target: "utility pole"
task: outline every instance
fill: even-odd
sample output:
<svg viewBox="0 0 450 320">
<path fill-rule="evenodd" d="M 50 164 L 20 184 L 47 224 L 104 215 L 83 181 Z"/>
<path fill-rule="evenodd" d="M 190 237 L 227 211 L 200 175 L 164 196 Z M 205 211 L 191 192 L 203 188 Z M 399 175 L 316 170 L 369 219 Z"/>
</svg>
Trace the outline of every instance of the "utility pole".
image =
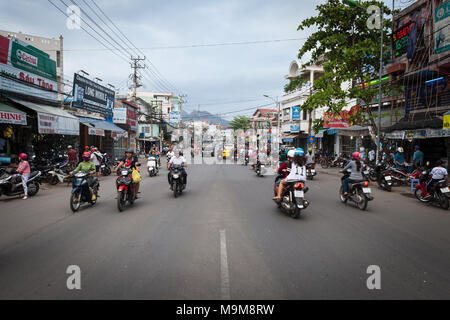
<svg viewBox="0 0 450 320">
<path fill-rule="evenodd" d="M 132 63 L 131 62 L 131 67 L 133 70 L 133 72 L 131 76 L 133 81 L 133 85 L 132 100 L 134 102 L 136 102 L 136 92 L 137 88 L 143 86 L 140 82 L 140 77 L 138 74 L 138 69 L 144 69 L 145 67 L 138 62 L 143 61 L 147 58 L 140 58 L 139 56 L 136 58 L 131 57 Z"/>
</svg>

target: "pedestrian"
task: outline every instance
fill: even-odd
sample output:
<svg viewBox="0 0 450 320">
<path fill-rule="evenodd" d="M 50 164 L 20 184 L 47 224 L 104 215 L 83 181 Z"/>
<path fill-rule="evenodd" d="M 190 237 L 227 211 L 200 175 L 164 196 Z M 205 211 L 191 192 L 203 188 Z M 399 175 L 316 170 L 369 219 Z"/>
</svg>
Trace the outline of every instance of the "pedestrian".
<svg viewBox="0 0 450 320">
<path fill-rule="evenodd" d="M 374 164 L 376 155 L 375 150 L 371 149 L 368 154 L 369 162 L 372 166 Z"/>
<path fill-rule="evenodd" d="M 24 199 L 25 201 L 28 197 L 28 191 L 27 184 L 30 174 L 31 171 L 29 163 L 27 160 L 27 154 L 23 153 L 20 153 L 19 158 L 20 163 L 17 170 L 21 176 L 22 183 L 24 194 L 23 200 Z"/>
<path fill-rule="evenodd" d="M 68 147 L 67 156 L 67 160 L 71 169 L 73 169 L 77 166 L 78 160 L 78 154 L 75 149 L 74 150 L 70 144 Z"/>
<path fill-rule="evenodd" d="M 414 166 L 418 168 L 421 167 L 422 167 L 424 159 L 424 153 L 420 150 L 420 146 L 417 145 L 414 147 L 415 151 L 413 155 L 413 160 Z"/>
<path fill-rule="evenodd" d="M 99 153 L 97 148 L 92 146 L 91 151 L 92 152 L 90 158 L 94 165 L 95 165 L 96 171 L 96 176 L 99 177 L 100 175 L 100 168 L 102 159 L 102 155 Z"/>
</svg>

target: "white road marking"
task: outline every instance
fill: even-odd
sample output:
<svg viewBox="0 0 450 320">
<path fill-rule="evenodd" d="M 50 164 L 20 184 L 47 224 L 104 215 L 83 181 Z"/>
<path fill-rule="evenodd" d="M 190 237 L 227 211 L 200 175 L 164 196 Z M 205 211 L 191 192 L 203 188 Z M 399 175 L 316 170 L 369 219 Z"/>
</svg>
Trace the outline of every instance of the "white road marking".
<svg viewBox="0 0 450 320">
<path fill-rule="evenodd" d="M 226 241 L 226 237 L 225 230 L 220 230 L 220 248 L 221 266 L 220 264 L 221 270 L 221 299 L 225 300 L 229 300 L 230 298 L 229 274 L 228 267 L 227 254 Z"/>
</svg>

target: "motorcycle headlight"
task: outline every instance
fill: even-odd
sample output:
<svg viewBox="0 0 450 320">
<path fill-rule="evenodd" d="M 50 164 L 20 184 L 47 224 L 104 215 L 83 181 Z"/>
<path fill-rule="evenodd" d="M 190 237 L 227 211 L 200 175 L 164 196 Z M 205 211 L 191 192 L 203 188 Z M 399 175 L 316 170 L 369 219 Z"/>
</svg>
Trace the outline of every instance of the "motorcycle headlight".
<svg viewBox="0 0 450 320">
<path fill-rule="evenodd" d="M 122 172 L 121 170 L 121 174 L 125 176 L 128 175 L 128 171 L 127 170 L 123 170 Z"/>
</svg>

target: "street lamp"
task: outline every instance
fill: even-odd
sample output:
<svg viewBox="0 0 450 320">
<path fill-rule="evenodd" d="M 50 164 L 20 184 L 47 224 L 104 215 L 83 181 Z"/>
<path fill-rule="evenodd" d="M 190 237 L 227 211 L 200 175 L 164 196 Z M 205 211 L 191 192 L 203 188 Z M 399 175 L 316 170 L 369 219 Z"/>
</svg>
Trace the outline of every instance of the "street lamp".
<svg viewBox="0 0 450 320">
<path fill-rule="evenodd" d="M 278 97 L 275 99 L 265 94 L 263 96 L 268 98 L 274 101 L 276 104 L 278 112 L 277 113 L 277 152 L 279 152 L 280 148 L 280 141 L 281 137 L 280 134 L 281 130 L 280 125 L 280 104 L 278 101 Z"/>
<path fill-rule="evenodd" d="M 377 163 L 379 158 L 380 152 L 380 140 L 381 118 L 382 94 L 382 75 L 383 53 L 383 24 L 384 4 L 382 3 L 380 15 L 380 43 L 379 76 L 379 94 L 378 117 L 377 133 L 376 140 L 377 144 L 376 155 Z M 343 3 L 353 7 L 356 7 L 360 9 L 366 10 L 367 9 L 359 5 L 359 3 L 354 0 L 343 0 Z"/>
</svg>

